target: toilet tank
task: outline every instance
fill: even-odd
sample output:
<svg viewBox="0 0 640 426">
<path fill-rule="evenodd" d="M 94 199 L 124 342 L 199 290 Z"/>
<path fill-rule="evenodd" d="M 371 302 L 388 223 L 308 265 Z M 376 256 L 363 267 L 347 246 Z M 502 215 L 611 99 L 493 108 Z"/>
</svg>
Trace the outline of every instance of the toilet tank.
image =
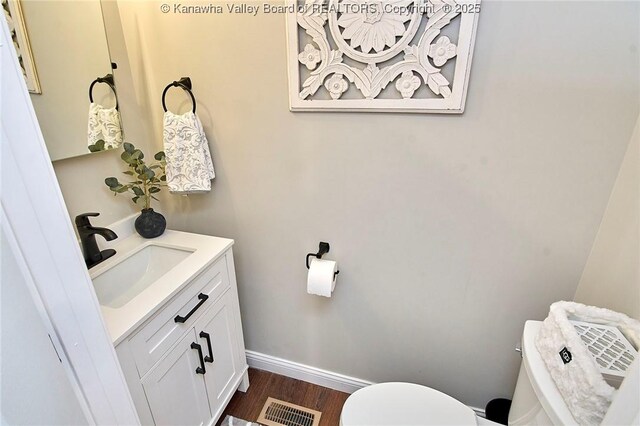
<svg viewBox="0 0 640 426">
<path fill-rule="evenodd" d="M 547 370 L 543 360 L 540 356 L 535 345 L 535 338 L 542 324 L 542 321 L 526 321 L 522 338 L 522 361 L 507 423 L 512 426 L 529 425 L 578 425 L 570 412 Z"/>
</svg>

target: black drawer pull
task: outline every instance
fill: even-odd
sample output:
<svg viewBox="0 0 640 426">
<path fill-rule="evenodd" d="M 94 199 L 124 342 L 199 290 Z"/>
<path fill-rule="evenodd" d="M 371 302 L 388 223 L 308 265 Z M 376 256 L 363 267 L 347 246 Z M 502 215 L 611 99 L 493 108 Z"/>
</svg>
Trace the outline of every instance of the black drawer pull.
<svg viewBox="0 0 640 426">
<path fill-rule="evenodd" d="M 198 298 L 200 300 L 196 306 L 184 317 L 183 317 L 179 315 L 174 318 L 175 322 L 178 323 L 183 323 L 187 321 L 195 312 L 209 297 L 209 296 L 203 293 L 199 293 Z"/>
<path fill-rule="evenodd" d="M 190 346 L 192 350 L 193 349 L 197 349 L 198 351 L 200 365 L 201 366 L 196 368 L 195 372 L 199 374 L 205 374 L 206 372 L 203 357 L 201 345 L 198 344 L 194 342 L 192 342 Z"/>
<path fill-rule="evenodd" d="M 207 344 L 209 355 L 204 357 L 204 361 L 206 362 L 213 363 L 214 359 L 212 350 L 212 346 L 209 334 L 205 332 L 201 331 L 199 334 L 200 339 L 201 338 L 205 338 L 207 342 Z"/>
</svg>

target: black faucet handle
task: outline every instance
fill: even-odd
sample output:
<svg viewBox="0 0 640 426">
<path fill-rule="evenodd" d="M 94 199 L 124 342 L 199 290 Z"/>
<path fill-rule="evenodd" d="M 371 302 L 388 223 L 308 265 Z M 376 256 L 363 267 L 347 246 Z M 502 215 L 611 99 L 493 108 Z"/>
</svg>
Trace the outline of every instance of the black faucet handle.
<svg viewBox="0 0 640 426">
<path fill-rule="evenodd" d="M 75 223 L 77 227 L 90 226 L 92 226 L 90 222 L 89 217 L 96 217 L 100 215 L 100 213 L 94 212 L 89 212 L 87 213 L 83 213 L 79 215 L 77 215 L 75 219 Z"/>
</svg>

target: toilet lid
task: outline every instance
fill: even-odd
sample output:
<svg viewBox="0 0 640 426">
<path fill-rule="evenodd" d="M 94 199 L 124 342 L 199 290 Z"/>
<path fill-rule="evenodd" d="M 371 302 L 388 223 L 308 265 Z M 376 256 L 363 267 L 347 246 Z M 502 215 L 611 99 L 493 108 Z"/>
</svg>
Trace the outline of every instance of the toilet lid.
<svg viewBox="0 0 640 426">
<path fill-rule="evenodd" d="M 345 403 L 341 415 L 341 426 L 381 426 L 385 425 L 402 426 L 419 425 L 423 426 L 436 425 L 477 425 L 475 412 L 464 404 L 445 394 L 425 386 L 407 383 L 383 383 L 362 388 L 351 395 Z"/>
</svg>

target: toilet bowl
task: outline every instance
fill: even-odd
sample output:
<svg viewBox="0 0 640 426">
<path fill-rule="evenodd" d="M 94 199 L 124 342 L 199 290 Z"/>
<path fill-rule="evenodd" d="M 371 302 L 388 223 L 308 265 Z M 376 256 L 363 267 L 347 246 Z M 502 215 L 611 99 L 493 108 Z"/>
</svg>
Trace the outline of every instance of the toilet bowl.
<svg viewBox="0 0 640 426">
<path fill-rule="evenodd" d="M 361 389 L 355 392 L 347 399 L 342 410 L 340 422 L 341 426 L 423 426 L 436 425 L 440 426 L 453 425 L 461 426 L 466 425 L 496 425 L 498 424 L 477 416 L 472 409 L 450 396 L 431 388 L 415 384 L 391 382 L 372 385 Z"/>
</svg>

